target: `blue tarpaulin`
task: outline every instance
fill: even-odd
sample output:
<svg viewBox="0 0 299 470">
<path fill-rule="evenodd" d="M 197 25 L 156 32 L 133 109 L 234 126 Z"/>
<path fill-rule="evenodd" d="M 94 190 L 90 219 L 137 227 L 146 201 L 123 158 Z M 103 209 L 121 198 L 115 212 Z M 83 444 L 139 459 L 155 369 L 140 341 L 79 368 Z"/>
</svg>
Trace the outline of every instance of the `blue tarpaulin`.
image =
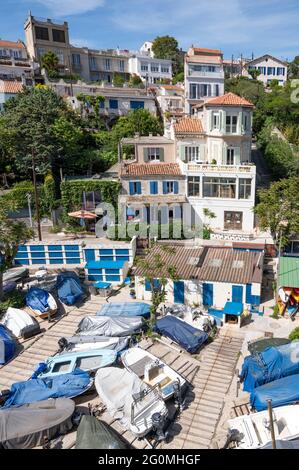
<svg viewBox="0 0 299 470">
<path fill-rule="evenodd" d="M 225 307 L 224 305 L 223 313 L 226 314 L 232 315 L 239 316 L 243 313 L 243 304 L 239 302 L 226 302 Z"/>
<path fill-rule="evenodd" d="M 257 410 L 257 411 L 261 411 L 267 409 L 267 399 L 272 399 L 272 407 L 275 407 L 287 405 L 297 401 L 299 401 L 299 374 L 296 374 L 276 380 L 274 381 L 256 388 L 251 392 L 250 399 L 251 406 Z"/>
<path fill-rule="evenodd" d="M 15 341 L 12 337 L 9 331 L 4 325 L 0 325 L 0 364 L 4 364 L 10 360 L 14 355 L 16 348 L 16 343 Z"/>
<path fill-rule="evenodd" d="M 56 287 L 59 299 L 67 305 L 73 305 L 83 296 L 83 290 L 79 278 L 76 273 L 72 272 L 65 272 L 58 275 L 57 278 Z"/>
<path fill-rule="evenodd" d="M 271 347 L 266 349 L 262 352 L 246 357 L 243 364 L 240 377 L 243 382 L 244 380 L 244 390 L 250 392 L 255 388 L 262 385 L 284 377 L 299 373 L 299 341 L 294 342 L 277 347 Z"/>
<path fill-rule="evenodd" d="M 111 283 L 109 282 L 99 281 L 95 283 L 94 282 L 94 287 L 100 289 L 106 289 L 110 287 L 111 285 Z"/>
<path fill-rule="evenodd" d="M 48 292 L 44 290 L 37 287 L 31 287 L 26 296 L 26 305 L 34 310 L 37 310 L 43 313 L 47 312 L 49 308 L 48 300 L 49 294 Z"/>
<path fill-rule="evenodd" d="M 91 379 L 88 373 L 79 369 L 75 369 L 72 373 L 59 375 L 55 377 L 40 379 L 32 379 L 25 381 L 14 383 L 11 387 L 10 393 L 3 407 L 4 408 L 8 408 L 12 406 L 18 405 L 18 406 L 37 401 L 45 400 L 50 398 L 67 397 L 74 397 L 81 394 L 89 388 Z"/>
<path fill-rule="evenodd" d="M 177 343 L 181 346 L 187 351 L 191 353 L 195 353 L 203 343 L 207 340 L 208 336 L 207 333 L 195 328 L 187 323 L 171 315 L 166 315 L 165 317 L 157 321 L 155 326 L 154 331 L 168 337 Z"/>
<path fill-rule="evenodd" d="M 99 316 L 115 317 L 113 316 L 121 317 L 138 317 L 136 316 L 148 317 L 150 314 L 150 305 L 143 302 L 125 302 L 121 303 L 108 303 L 102 306 L 100 310 L 95 315 Z"/>
</svg>

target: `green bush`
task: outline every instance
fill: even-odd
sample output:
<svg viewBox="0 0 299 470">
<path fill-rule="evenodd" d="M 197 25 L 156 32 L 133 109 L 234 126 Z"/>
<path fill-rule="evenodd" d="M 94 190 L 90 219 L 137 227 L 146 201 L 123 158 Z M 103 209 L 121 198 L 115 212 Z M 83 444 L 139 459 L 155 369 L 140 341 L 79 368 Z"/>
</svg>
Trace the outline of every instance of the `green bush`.
<svg viewBox="0 0 299 470">
<path fill-rule="evenodd" d="M 294 330 L 293 329 L 289 335 L 289 339 L 292 341 L 297 340 L 299 340 L 299 327 L 296 327 Z"/>
<path fill-rule="evenodd" d="M 0 315 L 6 312 L 9 307 L 17 308 L 21 308 L 25 306 L 25 292 L 17 290 L 8 293 L 4 295 L 3 299 L 0 302 Z"/>
</svg>

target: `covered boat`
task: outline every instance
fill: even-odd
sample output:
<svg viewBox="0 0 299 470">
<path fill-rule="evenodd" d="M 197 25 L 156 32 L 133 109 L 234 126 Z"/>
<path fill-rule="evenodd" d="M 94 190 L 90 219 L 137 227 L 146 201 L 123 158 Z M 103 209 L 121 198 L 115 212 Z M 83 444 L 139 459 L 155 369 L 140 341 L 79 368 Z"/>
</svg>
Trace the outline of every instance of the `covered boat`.
<svg viewBox="0 0 299 470">
<path fill-rule="evenodd" d="M 29 290 L 26 296 L 26 304 L 31 310 L 34 314 L 40 316 L 38 317 L 45 318 L 49 316 L 47 315 L 53 316 L 57 311 L 57 306 L 56 302 L 54 298 L 50 293 L 43 289 L 37 287 L 33 287 L 29 289 Z"/>
<path fill-rule="evenodd" d="M 251 406 L 258 411 L 261 411 L 267 409 L 267 400 L 270 399 L 272 400 L 272 407 L 276 407 L 291 404 L 299 401 L 299 374 L 286 377 L 279 379 L 256 388 L 251 392 L 250 399 Z"/>
<path fill-rule="evenodd" d="M 133 372 L 147 384 L 151 387 L 157 387 L 163 399 L 166 400 L 170 398 L 186 385 L 186 380 L 160 359 L 139 347 L 133 347 L 123 352 L 121 356 L 121 361 L 128 371 Z"/>
<path fill-rule="evenodd" d="M 0 409 L 0 449 L 26 449 L 36 447 L 44 444 L 45 440 L 52 439 L 60 435 L 65 434 L 73 428 L 72 418 L 75 408 L 75 404 L 73 400 L 66 398 L 52 399 L 44 400 L 8 409 Z"/>
<path fill-rule="evenodd" d="M 100 368 L 111 365 L 116 361 L 117 355 L 116 351 L 105 349 L 98 350 L 75 352 L 69 352 L 50 357 L 44 362 L 39 364 L 36 370 L 32 376 L 32 378 L 38 378 L 55 377 L 62 374 L 72 373 L 76 368 L 90 373 L 94 372 Z"/>
<path fill-rule="evenodd" d="M 262 352 L 266 349 L 270 347 L 277 347 L 285 344 L 289 344 L 291 341 L 285 338 L 262 338 L 248 343 L 248 349 L 251 355 L 258 352 Z"/>
<path fill-rule="evenodd" d="M 152 389 L 142 381 L 138 376 L 123 369 L 112 367 L 103 368 L 98 370 L 95 377 L 95 386 L 98 394 L 103 402 L 106 406 L 109 413 L 114 419 L 118 419 L 121 425 L 126 429 L 128 429 L 139 438 L 143 437 L 153 429 L 154 424 L 153 419 L 157 413 L 161 419 L 161 421 L 166 419 L 167 415 L 167 409 L 163 400 L 156 389 Z"/>
<path fill-rule="evenodd" d="M 27 277 L 29 272 L 28 268 L 22 267 L 14 267 L 9 269 L 3 273 L 3 282 L 9 281 L 13 281 L 17 282 Z"/>
<path fill-rule="evenodd" d="M 241 381 L 244 382 L 243 390 L 250 392 L 255 388 L 259 386 L 273 381 L 280 378 L 299 373 L 299 341 L 294 341 L 294 342 L 277 347 L 268 348 L 262 352 L 245 357 L 240 376 Z"/>
<path fill-rule="evenodd" d="M 78 332 L 80 335 L 97 336 L 118 336 L 116 337 L 127 336 L 139 332 L 140 332 L 143 326 L 143 317 L 125 317 L 89 316 L 85 316 L 80 322 L 78 326 Z"/>
<path fill-rule="evenodd" d="M 141 316 L 145 318 L 149 317 L 150 313 L 150 305 L 146 303 L 142 302 L 125 302 L 121 303 L 107 303 L 103 305 L 96 315 L 98 316 L 121 317 L 134 317 Z"/>
<path fill-rule="evenodd" d="M 107 450 L 114 449 L 129 449 L 131 448 L 129 444 L 125 442 L 123 438 L 110 426 L 106 423 L 100 420 L 93 416 L 87 415 L 83 415 L 80 422 L 79 426 L 77 430 L 77 435 L 75 449 L 103 449 Z"/>
<path fill-rule="evenodd" d="M 11 292 L 17 288 L 17 283 L 14 281 L 7 281 L 3 283 L 3 292 L 6 294 L 10 292 Z"/>
<path fill-rule="evenodd" d="M 57 276 L 56 286 L 58 297 L 64 304 L 69 305 L 73 305 L 83 297 L 83 291 L 80 280 L 77 274 L 73 272 L 68 271 L 62 273 Z"/>
<path fill-rule="evenodd" d="M 4 316 L 2 317 L 1 322 L 4 325 L 12 332 L 14 336 L 19 337 L 27 337 L 32 336 L 40 332 L 40 327 L 37 321 L 33 318 L 26 312 L 23 310 L 9 307 Z"/>
<path fill-rule="evenodd" d="M 115 337 L 97 336 L 78 335 L 68 338 L 62 338 L 57 342 L 63 351 L 63 353 L 77 351 L 90 351 L 96 349 L 108 349 L 116 351 L 114 352 L 119 352 L 123 350 L 129 346 L 130 336 L 124 337 Z"/>
<path fill-rule="evenodd" d="M 234 434 L 237 432 L 238 439 L 237 444 L 239 449 L 257 449 L 270 448 L 272 443 L 268 409 L 260 412 L 241 416 L 228 420 L 228 424 L 230 431 Z M 273 410 L 273 419 L 275 438 L 281 441 L 288 441 L 299 437 L 299 404 L 278 407 Z"/>
<path fill-rule="evenodd" d="M 88 373 L 79 369 L 75 369 L 71 374 L 61 374 L 55 377 L 40 379 L 32 379 L 14 383 L 11 387 L 10 392 L 2 408 L 8 408 L 16 405 L 20 406 L 25 404 L 48 399 L 49 398 L 55 398 L 64 397 L 71 398 L 80 395 L 88 390 L 92 386 L 93 382 Z"/>
<path fill-rule="evenodd" d="M 166 315 L 165 317 L 157 321 L 155 326 L 154 331 L 167 337 L 179 344 L 183 348 L 188 352 L 192 354 L 197 352 L 204 342 L 209 338 L 207 333 L 195 328 L 189 324 L 182 320 L 171 315 Z"/>
<path fill-rule="evenodd" d="M 0 364 L 4 364 L 6 363 L 13 358 L 14 355 L 16 350 L 16 342 L 12 337 L 9 331 L 6 327 L 6 326 L 0 324 Z"/>
</svg>

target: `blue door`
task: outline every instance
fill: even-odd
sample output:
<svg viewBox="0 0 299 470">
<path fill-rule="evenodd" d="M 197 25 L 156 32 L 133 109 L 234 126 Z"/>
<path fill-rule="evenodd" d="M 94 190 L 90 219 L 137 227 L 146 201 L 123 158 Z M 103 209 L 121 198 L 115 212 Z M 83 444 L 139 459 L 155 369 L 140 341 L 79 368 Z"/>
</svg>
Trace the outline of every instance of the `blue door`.
<svg viewBox="0 0 299 470">
<path fill-rule="evenodd" d="M 209 284 L 205 283 L 203 285 L 203 305 L 213 305 L 213 284 Z"/>
<path fill-rule="evenodd" d="M 174 284 L 174 303 L 183 304 L 184 304 L 184 281 L 175 281 Z"/>
<path fill-rule="evenodd" d="M 232 301 L 235 302 L 243 303 L 243 287 L 241 286 L 234 286 L 233 284 L 232 289 Z"/>
</svg>

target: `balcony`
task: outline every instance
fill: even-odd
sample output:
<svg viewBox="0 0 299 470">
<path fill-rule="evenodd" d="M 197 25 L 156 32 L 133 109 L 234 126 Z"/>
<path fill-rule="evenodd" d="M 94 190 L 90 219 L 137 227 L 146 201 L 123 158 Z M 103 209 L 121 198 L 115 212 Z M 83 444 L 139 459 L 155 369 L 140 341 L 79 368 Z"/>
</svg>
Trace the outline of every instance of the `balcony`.
<svg viewBox="0 0 299 470">
<path fill-rule="evenodd" d="M 233 174 L 240 173 L 245 173 L 253 175 L 256 173 L 256 169 L 255 165 L 218 165 L 194 163 L 184 164 L 184 172 L 197 173 L 229 173 Z"/>
<path fill-rule="evenodd" d="M 224 71 L 209 72 L 207 71 L 196 71 L 188 69 L 188 77 L 202 77 L 219 79 L 223 79 L 224 77 Z"/>
</svg>

